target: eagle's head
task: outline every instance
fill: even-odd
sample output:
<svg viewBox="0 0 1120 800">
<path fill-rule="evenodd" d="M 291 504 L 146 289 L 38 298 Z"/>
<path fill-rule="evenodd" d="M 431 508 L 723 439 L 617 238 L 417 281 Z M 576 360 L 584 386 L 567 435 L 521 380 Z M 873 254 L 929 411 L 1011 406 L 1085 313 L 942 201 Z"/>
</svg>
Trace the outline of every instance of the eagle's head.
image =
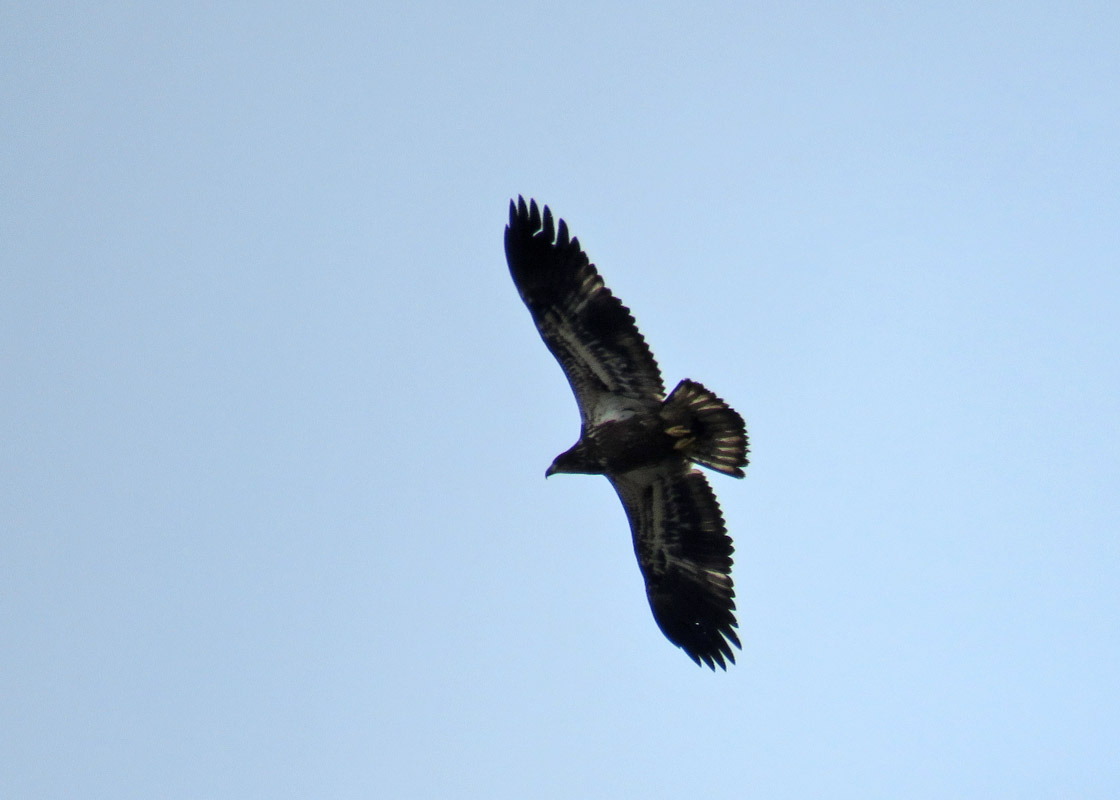
<svg viewBox="0 0 1120 800">
<path fill-rule="evenodd" d="M 546 471 L 546 478 L 557 473 L 592 474 L 600 474 L 602 470 L 601 466 L 588 454 L 586 445 L 581 438 L 573 447 L 557 456 Z"/>
</svg>

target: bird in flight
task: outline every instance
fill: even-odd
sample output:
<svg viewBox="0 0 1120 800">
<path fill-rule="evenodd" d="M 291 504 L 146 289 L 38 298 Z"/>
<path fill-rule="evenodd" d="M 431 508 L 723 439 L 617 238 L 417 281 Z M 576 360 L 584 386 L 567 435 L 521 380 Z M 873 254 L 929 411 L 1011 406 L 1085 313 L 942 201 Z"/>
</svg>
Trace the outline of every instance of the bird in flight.
<svg viewBox="0 0 1120 800">
<path fill-rule="evenodd" d="M 581 416 L 581 436 L 574 446 L 557 456 L 545 473 L 602 474 L 612 483 L 625 509 L 653 617 L 666 637 L 697 663 L 714 669 L 735 661 L 732 645 L 739 648 L 731 568 L 733 548 L 716 497 L 697 464 L 740 479 L 747 464 L 748 438 L 742 417 L 697 381 L 682 380 L 666 398 L 659 368 L 627 307 L 611 293 L 562 218 L 556 225 L 550 209 L 520 198 L 510 204 L 509 223 L 505 230 L 505 250 L 511 276 L 545 344 L 558 361 L 574 393 Z"/>
</svg>

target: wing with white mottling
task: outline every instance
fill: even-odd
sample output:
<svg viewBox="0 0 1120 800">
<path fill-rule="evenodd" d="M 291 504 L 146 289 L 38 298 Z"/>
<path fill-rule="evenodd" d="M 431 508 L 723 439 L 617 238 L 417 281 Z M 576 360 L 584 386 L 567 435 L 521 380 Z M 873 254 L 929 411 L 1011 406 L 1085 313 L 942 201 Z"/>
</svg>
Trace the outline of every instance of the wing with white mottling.
<svg viewBox="0 0 1120 800">
<path fill-rule="evenodd" d="M 726 669 L 726 661 L 735 662 L 732 646 L 741 647 L 737 634 L 733 583 L 730 575 L 733 549 L 715 495 L 702 474 L 677 464 L 607 476 L 619 495 L 629 519 L 638 563 L 645 581 L 649 603 L 658 626 L 669 640 L 683 649 L 698 664 Z"/>
<path fill-rule="evenodd" d="M 574 392 L 584 422 L 592 422 L 610 411 L 603 407 L 617 405 L 617 397 L 660 401 L 664 396 L 664 388 L 658 367 L 629 310 L 608 290 L 576 238 L 569 238 L 566 223 L 560 219 L 557 231 L 549 207 L 545 206 L 542 215 L 535 202 L 522 199 L 510 204 L 510 221 L 505 232 L 505 248 L 511 275 L 545 343 L 560 364 Z"/>
</svg>

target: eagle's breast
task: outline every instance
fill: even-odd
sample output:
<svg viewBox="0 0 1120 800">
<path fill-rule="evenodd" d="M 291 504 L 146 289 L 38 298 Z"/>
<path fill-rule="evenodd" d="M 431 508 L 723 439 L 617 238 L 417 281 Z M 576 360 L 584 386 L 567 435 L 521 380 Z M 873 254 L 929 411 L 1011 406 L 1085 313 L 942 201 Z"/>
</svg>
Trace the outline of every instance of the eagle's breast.
<svg viewBox="0 0 1120 800">
<path fill-rule="evenodd" d="M 590 429 L 586 438 L 590 439 L 593 451 L 607 473 L 622 473 L 660 463 L 674 455 L 673 441 L 662 429 L 661 420 L 657 414 L 635 413 L 622 419 L 606 421 Z"/>
</svg>

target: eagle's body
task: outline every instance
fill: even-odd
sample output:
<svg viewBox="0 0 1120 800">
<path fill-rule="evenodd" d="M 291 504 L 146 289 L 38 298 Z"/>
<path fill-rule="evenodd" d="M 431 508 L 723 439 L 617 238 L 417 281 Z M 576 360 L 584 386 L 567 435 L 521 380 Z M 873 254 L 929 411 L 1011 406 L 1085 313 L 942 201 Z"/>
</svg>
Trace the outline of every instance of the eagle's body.
<svg viewBox="0 0 1120 800">
<path fill-rule="evenodd" d="M 731 645 L 737 646 L 734 592 L 730 576 L 732 548 L 717 501 L 702 473 L 691 468 L 694 462 L 736 477 L 743 477 L 748 441 L 741 417 L 702 385 L 685 379 L 666 399 L 659 368 L 627 308 L 612 295 L 561 219 L 556 230 L 550 210 L 520 200 L 512 205 L 504 242 L 511 275 L 546 344 L 561 365 L 577 399 L 582 420 L 580 441 L 556 458 L 545 474 L 566 473 L 604 474 L 612 483 L 626 510 L 651 609 L 662 632 L 699 664 L 726 666 L 725 659 L 735 662 Z"/>
<path fill-rule="evenodd" d="M 624 419 L 605 421 L 584 431 L 578 443 L 569 450 L 557 457 L 545 476 L 559 472 L 594 474 L 620 473 L 660 464 L 665 458 L 675 456 L 673 448 L 678 441 L 664 432 L 664 427 L 656 412 L 656 407 L 631 415 Z"/>
</svg>

